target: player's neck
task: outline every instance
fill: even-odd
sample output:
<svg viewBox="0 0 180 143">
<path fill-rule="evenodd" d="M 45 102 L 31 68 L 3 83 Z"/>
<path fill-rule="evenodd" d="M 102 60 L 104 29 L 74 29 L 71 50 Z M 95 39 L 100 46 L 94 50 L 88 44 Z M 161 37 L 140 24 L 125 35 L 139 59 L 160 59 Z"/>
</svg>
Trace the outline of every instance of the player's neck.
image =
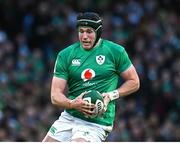
<svg viewBox="0 0 180 143">
<path fill-rule="evenodd" d="M 96 44 L 93 48 L 95 48 L 99 46 L 100 44 L 102 39 L 100 38 Z"/>
</svg>

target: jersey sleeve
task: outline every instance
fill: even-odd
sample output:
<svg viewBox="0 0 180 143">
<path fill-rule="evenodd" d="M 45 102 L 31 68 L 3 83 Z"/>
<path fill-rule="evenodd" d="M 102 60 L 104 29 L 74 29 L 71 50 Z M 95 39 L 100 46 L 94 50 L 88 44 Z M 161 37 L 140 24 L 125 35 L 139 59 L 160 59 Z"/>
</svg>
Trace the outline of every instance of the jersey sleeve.
<svg viewBox="0 0 180 143">
<path fill-rule="evenodd" d="M 59 53 L 56 60 L 54 68 L 54 76 L 65 79 L 66 81 L 68 78 L 68 72 L 66 64 L 65 58 L 63 58 L 62 53 Z"/>
<path fill-rule="evenodd" d="M 130 60 L 128 55 L 126 51 L 125 50 L 124 48 L 120 53 L 119 57 L 118 55 L 119 59 L 118 57 L 117 69 L 119 73 L 121 73 L 128 69 L 132 64 L 131 60 Z"/>
</svg>

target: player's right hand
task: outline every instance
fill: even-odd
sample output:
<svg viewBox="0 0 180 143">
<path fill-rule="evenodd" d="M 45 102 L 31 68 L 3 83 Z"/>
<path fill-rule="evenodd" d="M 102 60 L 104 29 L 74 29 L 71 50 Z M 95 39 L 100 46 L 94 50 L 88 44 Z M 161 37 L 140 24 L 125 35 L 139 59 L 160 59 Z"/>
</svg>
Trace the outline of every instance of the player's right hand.
<svg viewBox="0 0 180 143">
<path fill-rule="evenodd" d="M 81 112 L 85 115 L 87 116 L 91 116 L 95 113 L 94 112 L 95 105 L 91 103 L 87 103 L 89 102 L 83 100 L 83 96 L 88 92 L 84 92 L 82 93 L 77 97 L 75 99 L 71 100 L 70 104 L 70 108 L 73 109 L 75 109 Z"/>
</svg>

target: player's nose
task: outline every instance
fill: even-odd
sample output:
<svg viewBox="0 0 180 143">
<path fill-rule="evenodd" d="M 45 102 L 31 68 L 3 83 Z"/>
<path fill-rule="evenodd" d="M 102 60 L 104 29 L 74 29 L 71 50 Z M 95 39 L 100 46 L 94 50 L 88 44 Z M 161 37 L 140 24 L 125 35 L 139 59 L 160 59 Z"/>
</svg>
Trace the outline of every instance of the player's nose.
<svg viewBox="0 0 180 143">
<path fill-rule="evenodd" d="M 84 39 L 88 38 L 88 35 L 85 31 L 82 36 L 83 36 Z"/>
</svg>

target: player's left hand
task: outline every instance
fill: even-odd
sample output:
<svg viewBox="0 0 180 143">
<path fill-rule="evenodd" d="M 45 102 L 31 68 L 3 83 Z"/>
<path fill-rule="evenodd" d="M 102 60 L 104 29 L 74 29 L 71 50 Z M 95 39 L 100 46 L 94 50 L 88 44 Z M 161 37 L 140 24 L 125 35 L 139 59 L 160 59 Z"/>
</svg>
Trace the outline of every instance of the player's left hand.
<svg viewBox="0 0 180 143">
<path fill-rule="evenodd" d="M 104 107 L 102 111 L 102 112 L 99 113 L 99 115 L 100 115 L 104 114 L 107 110 L 108 105 L 110 101 L 109 94 L 105 93 L 102 93 L 102 94 L 104 101 Z"/>
</svg>

